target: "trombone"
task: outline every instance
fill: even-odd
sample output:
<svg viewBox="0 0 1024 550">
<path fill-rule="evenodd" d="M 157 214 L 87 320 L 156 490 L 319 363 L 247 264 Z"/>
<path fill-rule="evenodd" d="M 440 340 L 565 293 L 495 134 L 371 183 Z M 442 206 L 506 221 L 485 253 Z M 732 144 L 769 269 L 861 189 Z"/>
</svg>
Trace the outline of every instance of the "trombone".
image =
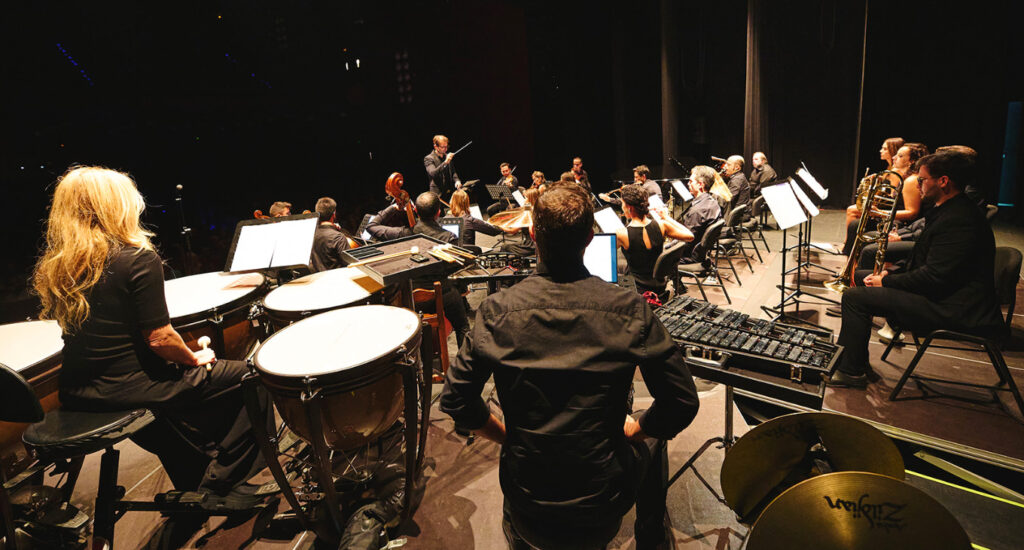
<svg viewBox="0 0 1024 550">
<path fill-rule="evenodd" d="M 878 244 L 873 273 L 876 275 L 882 271 L 889 235 L 895 223 L 896 206 L 901 195 L 904 181 L 902 176 L 894 171 L 886 170 L 863 178 L 859 187 L 856 203 L 861 212 L 861 216 L 855 237 L 855 241 L 844 269 L 838 277 L 823 284 L 826 289 L 840 294 L 854 285 L 853 278 L 862 249 L 866 244 Z M 872 235 L 867 229 L 868 219 L 878 219 L 877 235 Z M 895 176 L 896 181 L 895 185 L 891 176 Z"/>
</svg>

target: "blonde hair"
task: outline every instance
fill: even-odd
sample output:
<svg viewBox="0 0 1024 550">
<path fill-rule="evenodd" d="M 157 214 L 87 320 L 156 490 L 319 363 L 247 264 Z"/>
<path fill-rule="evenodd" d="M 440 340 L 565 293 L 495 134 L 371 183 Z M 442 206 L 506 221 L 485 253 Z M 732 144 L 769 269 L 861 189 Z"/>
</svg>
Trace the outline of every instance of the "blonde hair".
<svg viewBox="0 0 1024 550">
<path fill-rule="evenodd" d="M 454 192 L 450 202 L 450 208 L 452 216 L 459 217 L 470 210 L 470 201 L 467 193 L 460 189 Z"/>
<path fill-rule="evenodd" d="M 150 238 L 153 234 L 141 226 L 140 219 L 145 203 L 134 182 L 127 174 L 100 167 L 72 167 L 56 183 L 47 223 L 45 248 L 34 269 L 33 286 L 42 303 L 41 319 L 55 319 L 66 333 L 79 329 L 91 313 L 86 294 L 99 282 L 110 254 L 126 245 L 153 250 Z"/>
<path fill-rule="evenodd" d="M 732 194 L 724 180 L 718 172 L 714 172 L 714 182 L 708 192 L 724 200 L 728 205 L 732 200 Z"/>
</svg>

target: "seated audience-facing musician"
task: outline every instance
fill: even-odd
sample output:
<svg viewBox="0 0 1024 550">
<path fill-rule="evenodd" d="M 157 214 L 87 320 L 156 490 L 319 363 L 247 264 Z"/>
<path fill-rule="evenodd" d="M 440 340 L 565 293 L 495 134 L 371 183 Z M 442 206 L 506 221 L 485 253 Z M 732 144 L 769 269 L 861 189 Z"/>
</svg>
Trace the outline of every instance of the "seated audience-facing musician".
<svg viewBox="0 0 1024 550">
<path fill-rule="evenodd" d="M 343 267 L 348 263 L 341 257 L 341 252 L 349 249 L 349 238 L 336 223 L 336 216 L 337 204 L 335 200 L 329 197 L 322 197 L 317 202 L 315 208 L 319 218 L 319 223 L 314 235 L 311 263 L 312 272 L 317 272 Z"/>
<path fill-rule="evenodd" d="M 627 220 L 626 226 L 616 231 L 617 243 L 622 249 L 631 273 L 634 278 L 637 290 L 641 293 L 652 291 L 663 301 L 667 298 L 667 291 L 664 285 L 657 285 L 653 279 L 655 262 L 664 249 L 665 238 L 669 237 L 682 241 L 693 241 L 693 235 L 688 229 L 663 212 L 652 218 L 649 211 L 649 196 L 641 186 L 629 185 L 622 190 L 623 210 Z"/>
<path fill-rule="evenodd" d="M 579 157 L 575 157 L 572 163 L 572 167 L 571 171 L 575 182 L 581 186 L 589 193 L 591 192 L 591 188 L 587 172 L 583 167 L 583 160 Z"/>
<path fill-rule="evenodd" d="M 692 169 L 688 183 L 688 187 L 693 197 L 690 206 L 683 215 L 681 222 L 692 234 L 693 238 L 683 254 L 683 262 L 693 263 L 703 258 L 705 251 L 697 248 L 701 246 L 700 242 L 709 226 L 722 218 L 722 210 L 718 201 L 706 190 L 715 181 L 718 174 L 714 169 L 708 166 L 696 166 Z"/>
<path fill-rule="evenodd" d="M 1001 334 L 1005 332 L 994 289 L 994 264 L 995 246 L 993 234 L 983 214 L 963 192 L 964 182 L 973 181 L 973 162 L 967 156 L 953 152 L 941 152 L 920 159 L 918 176 L 923 196 L 935 204 L 926 215 L 928 220 L 913 250 L 905 273 L 890 274 L 886 271 L 861 277 L 864 285 L 847 289 L 842 295 L 842 326 L 837 342 L 846 348 L 830 382 L 832 386 L 866 388 L 871 370 L 868 361 L 868 344 L 874 315 L 885 317 L 895 326 L 912 331 L 946 329 L 983 335 Z"/>
<path fill-rule="evenodd" d="M 742 156 L 738 155 L 734 155 L 729 157 L 723 167 L 723 177 L 727 179 L 727 184 L 732 196 L 731 209 L 743 205 L 748 205 L 748 209 L 740 221 L 749 221 L 751 214 L 749 207 L 751 203 L 751 187 L 749 182 L 743 172 L 744 160 Z"/>
<path fill-rule="evenodd" d="M 291 215 L 292 204 L 287 202 L 281 201 L 277 201 L 272 204 L 268 212 L 270 217 L 285 217 Z"/>
<path fill-rule="evenodd" d="M 42 303 L 41 317 L 59 322 L 65 343 L 59 383 L 62 408 L 83 411 L 120 411 L 145 408 L 155 411 L 160 422 L 147 426 L 161 435 L 146 437 L 178 490 L 208 492 L 210 505 L 230 509 L 246 509 L 257 502 L 256 487 L 245 483 L 266 465 L 251 432 L 250 418 L 243 405 L 240 381 L 249 371 L 244 361 L 217 360 L 212 349 L 190 350 L 171 324 L 164 292 L 163 264 L 139 219 L 146 204 L 129 175 L 100 167 L 75 167 L 63 175 L 56 185 L 47 223 L 45 248 L 34 270 L 33 285 Z M 268 429 L 273 427 L 273 414 L 265 394 L 260 394 Z"/>
<path fill-rule="evenodd" d="M 536 274 L 511 287 L 490 296 L 479 306 L 475 328 L 448 371 L 440 408 L 460 425 L 502 445 L 499 479 L 504 496 L 503 527 L 510 548 L 603 548 L 615 537 L 624 515 L 636 504 L 635 534 L 638 548 L 654 548 L 666 539 L 667 456 L 664 443 L 691 423 L 700 405 L 694 384 L 677 346 L 643 297 L 590 275 L 583 263 L 584 250 L 593 237 L 593 207 L 589 196 L 580 186 L 554 186 L 537 200 L 531 231 L 537 241 L 539 263 Z M 628 399 L 637 365 L 654 400 L 652 405 L 635 420 L 630 414 Z M 504 416 L 503 421 L 491 412 L 480 393 L 492 375 Z"/>
<path fill-rule="evenodd" d="M 656 195 L 664 200 L 661 187 L 656 181 L 649 179 L 650 173 L 650 169 L 645 165 L 639 165 L 633 169 L 634 184 L 639 185 L 647 192 L 648 196 Z M 601 193 L 597 196 L 606 203 L 620 207 L 622 203 L 621 199 L 611 197 L 609 194 Z"/>
<path fill-rule="evenodd" d="M 491 236 L 495 236 L 502 233 L 501 229 L 484 221 L 473 217 L 470 211 L 470 205 L 469 196 L 462 190 L 457 190 L 452 197 L 450 211 L 451 216 L 463 218 L 464 222 L 462 241 L 463 245 L 476 245 L 476 232 L 478 231 Z"/>
<path fill-rule="evenodd" d="M 509 193 L 519 190 L 521 193 L 523 189 L 519 185 L 517 177 L 513 175 L 509 163 L 501 163 L 499 167 L 501 176 L 495 185 L 502 185 L 508 188 Z M 489 217 L 499 212 L 507 209 L 513 207 L 514 202 L 503 198 L 488 206 L 486 211 Z"/>
<path fill-rule="evenodd" d="M 756 152 L 752 157 L 752 168 L 749 180 L 753 196 L 760 195 L 760 191 L 762 186 L 773 184 L 777 178 L 777 174 L 770 164 L 768 164 L 766 156 L 763 152 Z"/>
<path fill-rule="evenodd" d="M 531 176 L 532 181 L 531 188 L 538 189 L 546 183 L 546 179 L 544 173 L 540 171 L 534 171 Z"/>
<path fill-rule="evenodd" d="M 902 192 L 898 198 L 896 206 L 895 220 L 898 225 L 907 225 L 918 219 L 922 212 L 922 196 L 916 173 L 916 162 L 928 154 L 928 150 L 925 145 L 918 143 L 907 143 L 899 148 L 892 164 L 892 170 L 900 175 L 903 179 L 903 185 Z M 847 236 L 843 248 L 843 255 L 849 255 L 854 245 L 854 240 L 859 224 L 859 219 L 862 214 L 858 205 L 854 204 L 847 208 L 846 221 Z M 879 220 L 873 219 L 869 221 L 868 230 L 873 230 Z M 893 185 L 898 184 L 898 178 L 887 176 Z"/>
</svg>

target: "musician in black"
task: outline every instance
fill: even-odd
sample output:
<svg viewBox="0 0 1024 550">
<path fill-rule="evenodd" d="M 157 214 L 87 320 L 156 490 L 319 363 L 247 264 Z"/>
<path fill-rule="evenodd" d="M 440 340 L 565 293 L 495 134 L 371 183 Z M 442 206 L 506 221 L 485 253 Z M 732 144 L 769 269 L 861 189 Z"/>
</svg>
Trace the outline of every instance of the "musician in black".
<svg viewBox="0 0 1024 550">
<path fill-rule="evenodd" d="M 748 209 L 745 215 L 743 216 L 742 221 L 749 221 L 751 214 L 749 207 L 751 200 L 751 188 L 750 184 L 742 170 L 745 161 L 741 155 L 734 155 L 729 157 L 724 165 L 723 172 L 724 177 L 727 178 L 727 184 L 732 195 L 731 209 L 743 205 L 748 205 Z"/>
<path fill-rule="evenodd" d="M 340 253 L 349 249 L 349 238 L 336 223 L 336 214 L 337 204 L 335 200 L 329 197 L 322 197 L 317 202 L 315 208 L 319 218 L 319 223 L 314 235 L 311 259 L 311 272 L 317 272 L 343 267 L 347 264 Z"/>
<path fill-rule="evenodd" d="M 416 224 L 411 228 L 407 225 L 385 225 L 379 221 L 388 218 L 389 209 L 394 209 L 394 205 L 384 209 L 366 226 L 366 230 L 377 240 L 391 240 L 416 234 L 423 234 L 447 243 L 455 243 L 459 238 L 439 225 L 438 221 L 441 210 L 441 204 L 436 194 L 428 191 L 419 195 L 415 201 L 417 217 Z M 445 316 L 452 325 L 460 348 L 469 328 L 469 322 L 466 305 L 461 295 L 448 278 L 441 280 L 444 302 Z M 433 281 L 413 281 L 428 287 Z M 426 311 L 431 312 L 432 303 L 424 306 Z"/>
<path fill-rule="evenodd" d="M 491 236 L 495 236 L 502 233 L 501 229 L 485 221 L 473 217 L 470 208 L 470 203 L 468 195 L 463 190 L 454 191 L 450 205 L 450 215 L 454 217 L 461 217 L 464 221 L 463 228 L 462 241 L 463 245 L 476 245 L 475 236 L 478 231 Z"/>
<path fill-rule="evenodd" d="M 627 219 L 626 226 L 616 231 L 617 244 L 621 247 L 634 280 L 637 291 L 642 294 L 648 291 L 654 292 L 663 302 L 668 296 L 668 292 L 664 285 L 660 285 L 652 278 L 656 260 L 664 250 L 665 239 L 669 237 L 682 241 L 693 241 L 693 235 L 688 229 L 668 216 L 667 211 L 651 213 L 649 207 L 649 199 L 646 191 L 638 185 L 624 186 L 622 193 L 623 211 Z"/>
<path fill-rule="evenodd" d="M 639 165 L 633 169 L 634 184 L 640 185 L 647 193 L 649 197 L 655 195 L 663 199 L 661 186 L 656 182 L 649 179 L 650 175 L 650 169 L 645 165 Z M 617 206 L 621 206 L 622 202 L 621 199 L 611 197 L 605 193 L 600 193 L 598 196 L 601 200 L 609 204 Z"/>
<path fill-rule="evenodd" d="M 572 163 L 572 167 L 571 171 L 575 182 L 583 187 L 588 193 L 591 192 L 591 187 L 586 169 L 583 169 L 583 162 L 581 157 L 574 157 Z"/>
<path fill-rule="evenodd" d="M 931 330 L 940 328 L 990 336 L 1005 331 L 995 295 L 993 270 L 995 247 L 993 234 L 982 213 L 963 192 L 964 183 L 972 179 L 973 164 L 962 155 L 952 152 L 941 152 L 920 159 L 918 178 L 924 197 L 935 204 L 928 212 L 925 228 L 915 245 L 906 272 L 889 275 L 887 271 L 865 277 L 863 285 L 846 290 L 842 296 L 842 327 L 837 342 L 845 347 L 837 372 L 830 381 L 832 386 L 864 388 L 869 380 L 868 346 L 872 316 L 884 316 L 895 326 L 908 330 Z"/>
<path fill-rule="evenodd" d="M 506 186 L 510 194 L 517 190 L 521 192 L 524 190 L 519 185 L 517 177 L 513 175 L 509 163 L 504 162 L 499 165 L 500 177 L 494 185 L 502 185 Z M 487 209 L 488 216 L 492 216 L 497 213 L 513 207 L 514 202 L 503 198 L 490 205 Z"/>
<path fill-rule="evenodd" d="M 204 505 L 243 510 L 257 502 L 256 487 L 244 483 L 266 465 L 251 432 L 250 419 L 243 404 L 240 380 L 249 371 L 243 361 L 217 360 L 212 349 L 191 350 L 171 325 L 164 291 L 163 264 L 150 241 L 151 234 L 139 224 L 145 203 L 129 175 L 99 167 L 74 167 L 57 182 L 47 224 L 47 244 L 35 268 L 33 285 L 42 302 L 41 318 L 57 320 L 63 331 L 63 364 L 59 379 L 62 408 L 85 411 L 123 411 L 147 407 L 157 413 L 158 421 L 132 437 L 141 446 L 157 454 L 177 490 L 206 492 L 212 496 Z M 267 396 L 260 392 L 268 429 L 273 429 L 273 415 Z"/>
<path fill-rule="evenodd" d="M 777 178 L 777 174 L 770 164 L 767 163 L 767 158 L 763 152 L 756 152 L 752 157 L 752 169 L 749 181 L 753 195 L 760 195 L 761 186 L 773 184 Z"/>
<path fill-rule="evenodd" d="M 448 372 L 440 406 L 459 425 L 501 444 L 500 480 L 505 499 L 503 525 L 510 548 L 603 548 L 616 534 L 624 514 L 636 503 L 637 517 L 635 529 L 638 548 L 652 548 L 665 538 L 666 457 L 662 440 L 671 439 L 693 420 L 699 405 L 693 380 L 668 332 L 639 295 L 590 275 L 583 263 L 584 250 L 592 238 L 593 208 L 589 195 L 576 185 L 553 187 L 538 199 L 531 229 L 540 251 L 537 273 L 514 286 L 488 297 L 479 307 L 474 329 Z M 636 421 L 628 415 L 627 398 L 638 365 L 655 402 Z M 480 393 L 492 373 L 504 415 L 504 423 L 490 412 Z"/>
<path fill-rule="evenodd" d="M 453 192 L 461 187 L 461 182 L 453 164 L 454 153 L 448 152 L 449 142 L 448 137 L 436 134 L 433 138 L 433 151 L 424 157 L 424 164 L 429 180 L 429 190 L 438 196 L 448 196 Z"/>
<path fill-rule="evenodd" d="M 683 215 L 681 222 L 693 235 L 693 240 L 687 245 L 683 255 L 683 263 L 693 263 L 704 260 L 706 251 L 696 248 L 701 246 L 700 242 L 709 226 L 722 218 L 722 211 L 718 201 L 707 191 L 715 180 L 716 173 L 713 168 L 706 166 L 696 166 L 692 169 L 688 184 L 688 188 L 693 196 L 690 206 Z"/>
</svg>

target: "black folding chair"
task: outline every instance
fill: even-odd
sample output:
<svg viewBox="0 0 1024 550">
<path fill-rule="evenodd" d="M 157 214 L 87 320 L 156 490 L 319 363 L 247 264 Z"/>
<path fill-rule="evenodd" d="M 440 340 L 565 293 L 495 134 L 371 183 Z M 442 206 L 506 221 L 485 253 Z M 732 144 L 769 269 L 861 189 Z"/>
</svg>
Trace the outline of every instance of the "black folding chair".
<svg viewBox="0 0 1024 550">
<path fill-rule="evenodd" d="M 718 220 L 707 228 L 701 240 L 694 248 L 694 262 L 680 263 L 677 268 L 680 276 L 694 277 L 704 300 L 707 301 L 707 296 L 703 286 L 713 286 L 721 288 L 729 304 L 732 303 L 718 269 L 718 256 L 720 251 L 719 240 L 725 224 L 724 220 Z M 710 283 L 705 279 L 710 276 L 717 283 Z M 708 258 L 708 254 L 713 254 L 713 258 Z M 700 280 L 705 277 L 704 283 Z"/>
</svg>

